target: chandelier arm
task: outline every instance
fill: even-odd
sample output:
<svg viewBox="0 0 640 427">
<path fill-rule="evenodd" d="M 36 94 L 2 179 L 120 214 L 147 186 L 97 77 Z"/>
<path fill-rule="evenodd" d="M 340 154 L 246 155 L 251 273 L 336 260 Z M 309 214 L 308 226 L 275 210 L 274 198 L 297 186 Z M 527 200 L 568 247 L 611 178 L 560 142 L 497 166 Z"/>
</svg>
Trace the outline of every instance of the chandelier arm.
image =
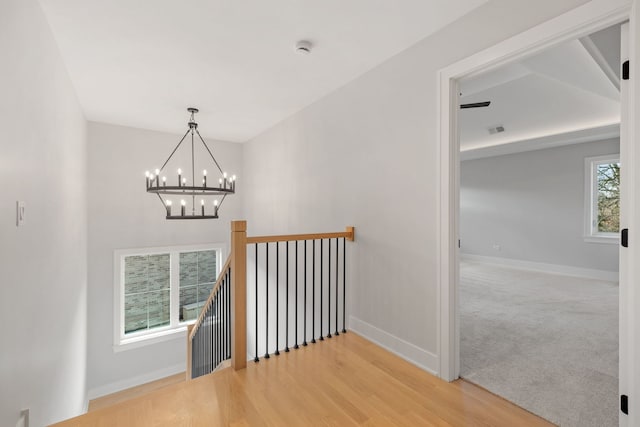
<svg viewBox="0 0 640 427">
<path fill-rule="evenodd" d="M 156 193 L 161 202 L 161 204 L 164 206 L 162 207 L 166 207 L 165 201 L 164 201 L 159 193 Z"/>
<path fill-rule="evenodd" d="M 161 172 L 167 164 L 180 146 L 191 130 L 190 128 L 184 135 L 180 141 L 174 149 L 168 158 L 164 163 L 160 169 Z"/>
<path fill-rule="evenodd" d="M 228 194 L 224 194 L 218 206 L 219 209 L 222 205 L 227 195 Z"/>
<path fill-rule="evenodd" d="M 197 129 L 196 128 L 196 132 L 198 135 L 203 144 L 210 155 L 212 159 L 217 167 L 219 169 L 220 173 L 224 173 L 208 146 L 202 137 Z"/>
</svg>

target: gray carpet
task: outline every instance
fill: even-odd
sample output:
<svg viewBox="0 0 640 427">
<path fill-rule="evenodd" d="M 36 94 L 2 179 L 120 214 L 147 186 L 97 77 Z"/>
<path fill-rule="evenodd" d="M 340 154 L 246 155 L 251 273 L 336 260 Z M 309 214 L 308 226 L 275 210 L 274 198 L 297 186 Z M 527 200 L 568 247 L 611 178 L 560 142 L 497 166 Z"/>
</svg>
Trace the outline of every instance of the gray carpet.
<svg viewBox="0 0 640 427">
<path fill-rule="evenodd" d="M 460 309 L 461 317 L 461 376 L 554 423 L 566 427 L 597 427 L 618 426 L 618 283 L 569 277 L 495 266 L 465 260 L 461 265 Z"/>
</svg>

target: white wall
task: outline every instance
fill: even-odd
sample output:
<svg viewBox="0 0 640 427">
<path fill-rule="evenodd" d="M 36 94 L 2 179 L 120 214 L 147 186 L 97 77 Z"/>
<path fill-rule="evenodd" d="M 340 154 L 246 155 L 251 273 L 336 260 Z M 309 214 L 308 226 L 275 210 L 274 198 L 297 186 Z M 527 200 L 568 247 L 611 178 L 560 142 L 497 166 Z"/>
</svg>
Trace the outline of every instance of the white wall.
<svg viewBox="0 0 640 427">
<path fill-rule="evenodd" d="M 356 242 L 352 249 L 349 272 L 353 285 L 348 296 L 353 327 L 427 368 L 437 372 L 437 284 L 436 280 L 438 175 L 437 102 L 437 71 L 443 67 L 581 4 L 584 0 L 558 0 L 531 1 L 495 0 L 488 3 L 288 119 L 246 144 L 244 150 L 246 180 L 245 203 L 249 234 L 339 230 L 348 225 L 356 226 Z"/>
<path fill-rule="evenodd" d="M 144 172 L 161 166 L 182 136 L 133 128 L 89 122 L 89 234 L 88 265 L 89 289 L 88 298 L 89 320 L 88 355 L 89 376 L 88 380 L 89 396 L 91 398 L 186 370 L 186 339 L 184 334 L 172 340 L 126 351 L 114 352 L 113 345 L 113 260 L 114 250 L 118 249 L 223 242 L 229 244 L 230 220 L 242 218 L 242 199 L 238 196 L 229 196 L 221 207 L 219 220 L 169 221 L 165 219 L 165 210 L 155 195 L 146 193 Z M 242 149 L 240 144 L 206 140 L 222 167 L 238 176 L 237 188 L 240 193 L 246 189 L 242 169 Z M 191 152 L 181 150 L 175 156 L 183 156 L 180 167 L 184 170 L 190 169 L 190 160 L 183 157 Z M 196 164 L 196 170 L 201 171 L 204 167 Z M 200 123 L 201 130 L 206 128 L 206 123 Z M 209 174 L 213 176 L 213 169 L 209 167 Z M 185 132 L 187 118 L 185 113 Z"/>
<path fill-rule="evenodd" d="M 0 77 L 0 180 L 3 184 L 0 208 L 0 336 L 2 340 L 0 355 L 0 426 L 15 426 L 22 408 L 30 408 L 31 426 L 41 426 L 80 414 L 84 410 L 86 387 L 86 124 L 55 42 L 40 6 L 36 0 L 3 0 L 0 4 L 0 55 L 2 62 Z M 16 200 L 26 201 L 26 224 L 16 228 Z"/>
<path fill-rule="evenodd" d="M 585 157 L 619 153 L 619 139 L 608 140 L 467 161 L 461 163 L 460 209 L 462 253 L 614 272 L 618 271 L 619 247 L 617 243 L 609 244 L 584 242 Z M 493 248 L 494 244 L 500 246 L 499 250 Z"/>
</svg>

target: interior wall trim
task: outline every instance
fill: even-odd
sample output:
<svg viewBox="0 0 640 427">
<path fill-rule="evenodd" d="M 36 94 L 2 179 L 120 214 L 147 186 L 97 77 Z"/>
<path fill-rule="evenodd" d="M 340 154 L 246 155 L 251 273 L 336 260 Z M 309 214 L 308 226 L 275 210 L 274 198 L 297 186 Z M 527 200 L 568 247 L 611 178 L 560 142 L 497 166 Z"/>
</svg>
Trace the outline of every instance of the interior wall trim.
<svg viewBox="0 0 640 427">
<path fill-rule="evenodd" d="M 592 269 L 563 265 L 537 262 L 515 259 L 499 257 L 494 257 L 470 254 L 461 254 L 461 261 L 472 261 L 487 264 L 507 267 L 524 270 L 557 274 L 567 276 L 598 280 L 618 282 L 619 278 L 619 272 L 615 271 Z"/>
<path fill-rule="evenodd" d="M 362 320 L 350 315 L 349 322 L 349 330 L 354 332 L 373 342 L 383 348 L 434 375 L 438 376 L 438 371 L 439 363 L 437 355 L 427 350 L 421 348 Z"/>
</svg>

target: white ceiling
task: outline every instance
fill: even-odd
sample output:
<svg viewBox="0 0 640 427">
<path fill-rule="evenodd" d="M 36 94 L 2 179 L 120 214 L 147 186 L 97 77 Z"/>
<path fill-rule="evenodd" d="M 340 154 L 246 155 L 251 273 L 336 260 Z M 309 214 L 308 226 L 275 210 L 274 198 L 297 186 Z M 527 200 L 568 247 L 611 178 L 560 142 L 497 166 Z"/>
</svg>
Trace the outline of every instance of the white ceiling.
<svg viewBox="0 0 640 427">
<path fill-rule="evenodd" d="M 52 28 L 87 119 L 97 121 L 179 133 L 185 129 L 187 106 L 197 106 L 201 112 L 198 117 L 203 134 L 211 138 L 233 141 L 246 141 L 482 4 L 487 0 L 268 0 L 40 0 Z M 301 39 L 308 39 L 316 45 L 311 55 L 304 56 L 294 52 L 294 44 Z"/>
<path fill-rule="evenodd" d="M 472 158 L 587 141 L 619 135 L 620 109 L 619 76 L 620 29 L 616 26 L 580 40 L 571 41 L 524 60 L 460 82 L 461 103 L 491 101 L 491 106 L 484 108 L 460 110 L 460 143 L 464 158 Z M 504 133 L 490 134 L 488 129 L 499 125 L 505 128 Z"/>
</svg>

